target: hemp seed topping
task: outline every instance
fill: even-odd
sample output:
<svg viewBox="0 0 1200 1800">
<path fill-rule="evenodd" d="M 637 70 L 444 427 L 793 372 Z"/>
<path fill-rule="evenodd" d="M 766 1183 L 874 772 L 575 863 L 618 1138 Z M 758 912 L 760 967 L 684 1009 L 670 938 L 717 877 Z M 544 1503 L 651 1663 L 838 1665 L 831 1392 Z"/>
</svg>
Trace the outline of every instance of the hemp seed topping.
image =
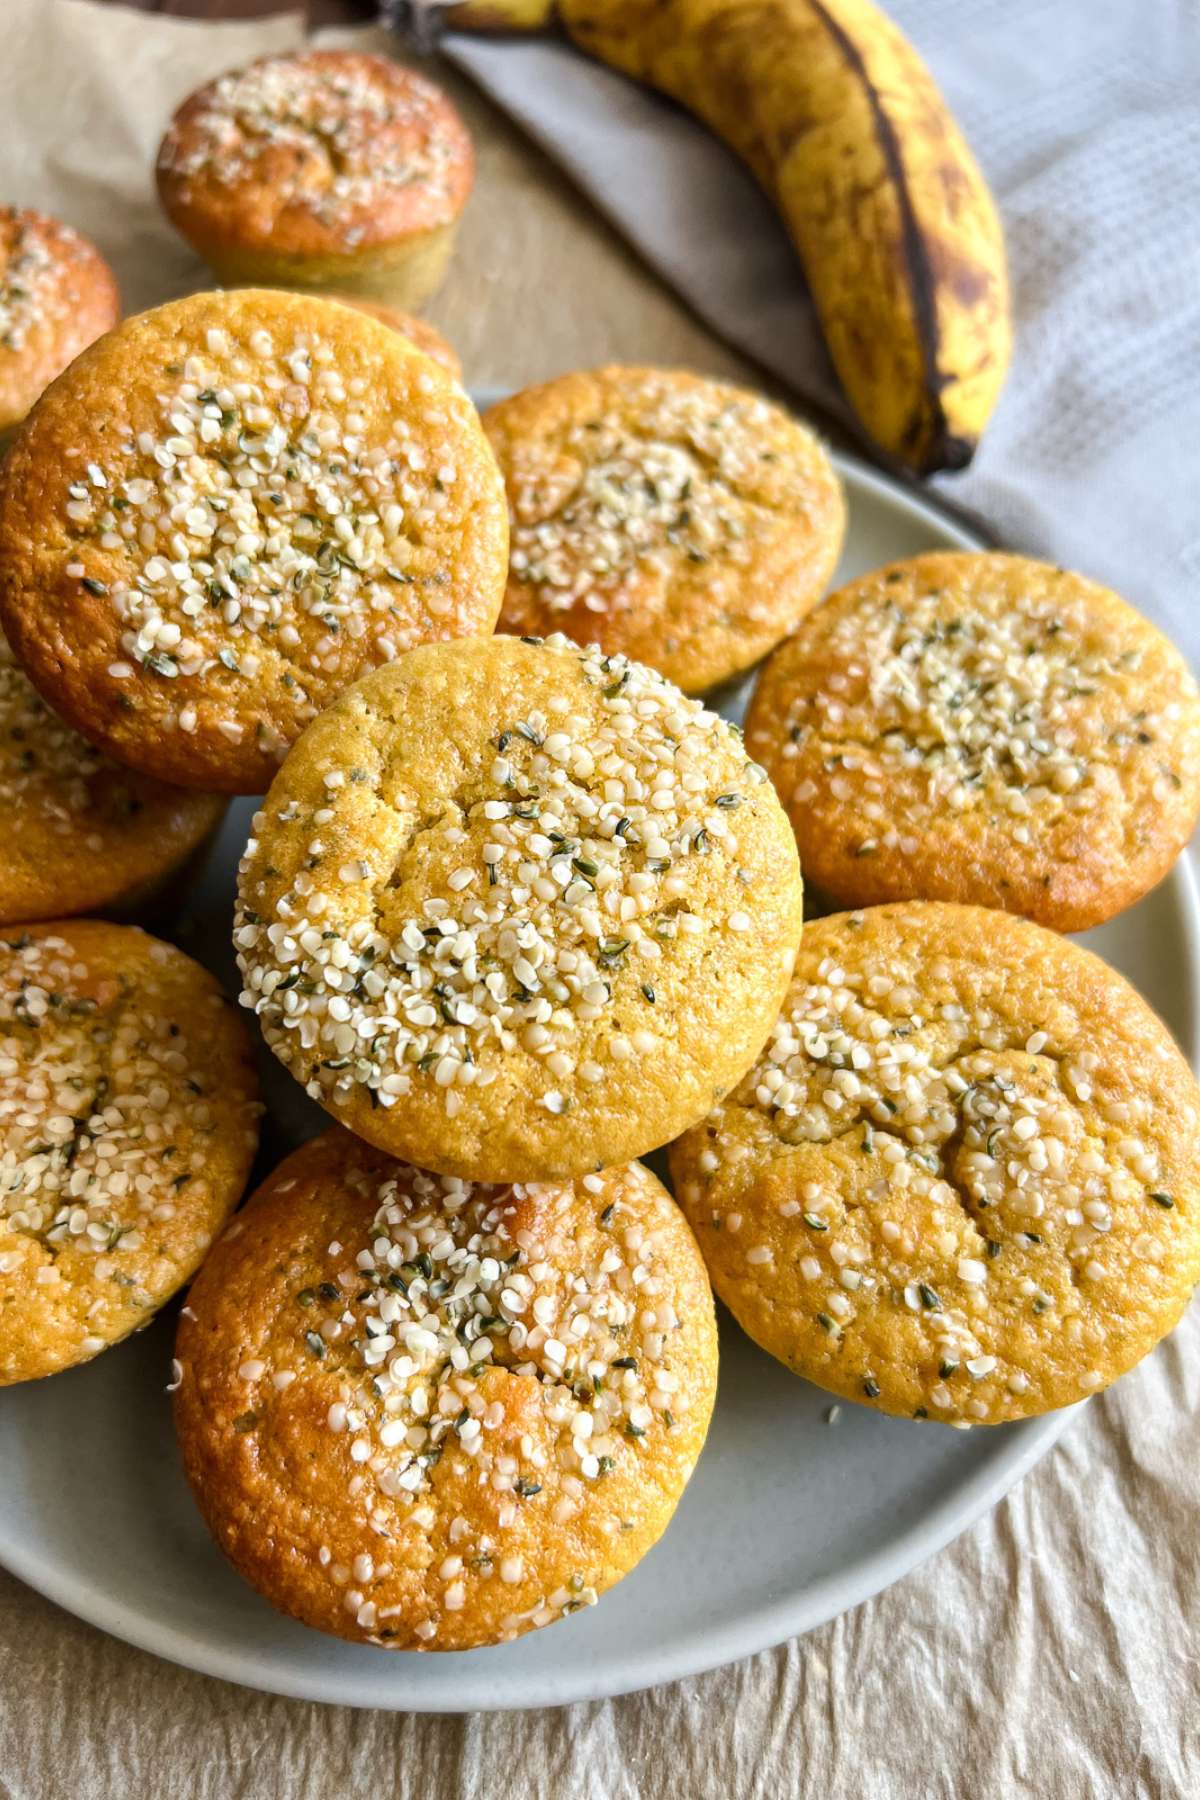
<svg viewBox="0 0 1200 1800">
<path fill-rule="evenodd" d="M 1097 959 L 1033 925 L 981 909 L 914 903 L 825 918 L 807 926 L 793 986 L 762 1056 L 735 1094 L 671 1153 L 679 1197 L 699 1233 L 717 1288 L 752 1334 L 800 1372 L 852 1399 L 866 1380 L 884 1409 L 960 1422 L 992 1422 L 1066 1404 L 1112 1379 L 1170 1329 L 1200 1267 L 1200 1210 L 1191 1173 L 1186 1222 L 1153 1201 L 1193 1165 L 1200 1124 L 1195 1083 L 1165 1030 L 1131 988 Z M 744 1224 L 737 1239 L 720 1229 L 736 1205 Z"/>
<path fill-rule="evenodd" d="M 197 1437 L 208 1442 L 199 1497 L 216 1530 L 242 1499 L 222 1486 L 233 1437 L 248 1439 L 252 1464 L 234 1478 L 254 1480 L 256 1510 L 288 1553 L 292 1610 L 344 1635 L 405 1649 L 507 1640 L 588 1605 L 657 1537 L 695 1461 L 711 1410 L 715 1372 L 712 1306 L 699 1257 L 666 1193 L 640 1166 L 607 1171 L 598 1197 L 568 1185 L 479 1186 L 400 1165 L 335 1131 L 286 1162 L 244 1214 L 248 1235 L 220 1250 L 191 1297 L 201 1328 L 185 1323 L 179 1337 L 181 1436 L 187 1456 Z M 321 1511 L 294 1490 L 275 1448 L 300 1430 L 309 1444 Z M 269 1299 L 215 1327 L 268 1244 Z M 662 1517 L 630 1503 L 640 1488 Z"/>
<path fill-rule="evenodd" d="M 748 742 L 770 769 L 798 834 L 802 860 L 815 882 L 838 898 L 860 901 L 913 897 L 979 900 L 1071 930 L 1097 922 L 1136 898 L 1165 872 L 1200 810 L 1200 697 L 1181 657 L 1153 627 L 1111 593 L 1068 573 L 1017 557 L 935 553 L 870 575 L 830 598 L 766 667 L 747 721 Z"/>
<path fill-rule="evenodd" d="M 431 229 L 454 220 L 470 188 L 472 159 L 468 135 L 443 92 L 427 79 L 385 57 L 340 51 L 311 51 L 303 54 L 268 57 L 208 84 L 184 103 L 163 141 L 158 160 L 159 180 L 185 206 L 224 203 L 224 225 L 240 241 L 268 244 L 276 231 L 287 230 L 291 215 L 307 213 L 339 247 L 352 248 L 387 236 L 388 202 L 402 204 L 409 230 Z M 228 213 L 229 197 L 246 194 L 245 216 Z"/>
<path fill-rule="evenodd" d="M 44 586 L 53 585 L 55 618 L 86 622 L 86 639 L 76 647 L 94 663 L 86 688 L 54 693 L 90 734 L 134 764 L 224 789 L 263 784 L 301 727 L 354 677 L 426 640 L 491 627 L 499 603 L 505 536 L 502 494 L 472 408 L 460 390 L 398 337 L 358 314 L 314 299 L 252 292 L 196 296 L 130 322 L 73 371 L 79 394 L 62 393 L 43 434 L 47 456 L 61 432 L 66 447 L 54 451 L 58 515 L 27 549 L 22 541 L 5 589 L 11 636 L 35 678 L 62 675 L 42 668 Z M 16 461 L 5 538 L 28 529 L 30 463 Z M 105 388 L 108 415 L 93 433 L 77 428 L 95 385 Z M 25 434 L 32 460 L 40 448 L 37 430 Z M 141 744 L 152 719 L 159 729 L 152 744 Z"/>
<path fill-rule="evenodd" d="M 8 644 L 0 636 L 0 801 L 10 819 L 14 808 L 23 810 L 35 802 L 50 830 L 60 837 L 74 840 L 83 826 L 85 847 L 96 852 L 104 846 L 100 834 L 86 829 L 94 797 L 91 783 L 107 764 L 101 753 L 50 711 L 15 662 Z M 128 810 L 133 811 L 137 803 L 131 791 Z"/>
<path fill-rule="evenodd" d="M 0 799 L 8 829 L 0 866 L 0 926 L 29 918 L 60 917 L 119 902 L 167 874 L 194 850 L 220 818 L 224 803 L 218 798 L 172 788 L 113 763 L 50 711 L 17 665 L 6 642 L 0 635 Z"/>
<path fill-rule="evenodd" d="M 31 326 L 39 320 L 45 308 L 58 298 L 57 267 L 43 234 L 32 220 L 25 218 L 14 208 L 7 208 L 0 215 L 7 240 L 5 257 L 0 270 L 0 349 L 19 351 L 24 348 Z M 75 239 L 66 227 L 60 229 L 63 240 Z"/>
<path fill-rule="evenodd" d="M 529 644 L 506 638 L 419 653 L 357 688 L 310 733 L 269 794 L 243 861 L 235 936 L 247 1004 L 257 1012 L 268 1042 L 322 1103 L 392 1149 L 413 1129 L 439 1134 L 419 1146 L 423 1163 L 455 1168 L 455 1137 L 507 1130 L 601 1161 L 613 1158 L 585 1140 L 593 1116 L 607 1133 L 659 1129 L 653 1093 L 643 1094 L 644 1122 L 611 1116 L 625 1086 L 666 1084 L 662 1105 L 703 1108 L 734 1066 L 745 1068 L 767 1025 L 766 996 L 782 994 L 799 930 L 799 882 L 774 794 L 729 727 L 644 667 L 554 638 Z M 750 1022 L 735 1015 L 742 994 Z"/>
<path fill-rule="evenodd" d="M 483 419 L 506 477 L 511 518 L 510 582 L 501 623 L 512 631 L 560 629 L 651 662 L 693 692 L 745 666 L 772 645 L 818 598 L 841 548 L 842 505 L 835 477 L 815 437 L 757 394 L 671 370 L 611 368 L 558 379 L 493 406 Z"/>
<path fill-rule="evenodd" d="M 86 1358 L 146 1320 L 195 1268 L 240 1192 L 256 1141 L 254 1092 L 244 1035 L 215 982 L 176 950 L 130 928 L 84 921 L 32 928 L 0 944 L 0 1381 L 22 1380 Z"/>
<path fill-rule="evenodd" d="M 93 246 L 77 232 L 52 217 L 32 210 L 0 206 L 0 434 L 22 419 L 41 392 L 82 349 L 115 323 L 119 315 L 119 299 L 113 275 Z"/>
<path fill-rule="evenodd" d="M 564 439 L 559 470 L 519 470 L 511 484 L 513 519 L 511 567 L 521 580 L 544 590 L 543 604 L 558 612 L 581 600 L 589 612 L 602 614 L 640 564 L 670 564 L 682 557 L 698 568 L 720 558 L 738 568 L 751 562 L 755 536 L 770 522 L 759 514 L 752 496 L 765 453 L 754 438 L 772 419 L 773 409 L 757 396 L 721 401 L 689 390 L 656 389 L 629 397 L 648 408 L 628 427 L 620 417 L 589 419 L 572 425 Z"/>
</svg>

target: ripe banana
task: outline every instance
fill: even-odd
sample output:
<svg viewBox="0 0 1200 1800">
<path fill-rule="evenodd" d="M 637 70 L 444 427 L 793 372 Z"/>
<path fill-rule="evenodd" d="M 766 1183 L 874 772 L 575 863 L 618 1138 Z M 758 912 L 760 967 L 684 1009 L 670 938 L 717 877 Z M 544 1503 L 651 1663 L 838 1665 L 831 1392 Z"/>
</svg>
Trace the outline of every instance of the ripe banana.
<svg viewBox="0 0 1200 1800">
<path fill-rule="evenodd" d="M 970 459 L 1002 386 L 1011 348 L 1008 284 L 1000 220 L 982 175 L 923 62 L 899 30 L 868 0 L 556 0 L 460 0 L 445 10 L 451 29 L 534 30 L 556 16 L 578 45 L 611 66 L 666 93 L 698 115 L 742 157 L 775 201 L 800 255 L 834 365 L 861 424 L 883 449 L 920 473 L 964 466 Z"/>
</svg>

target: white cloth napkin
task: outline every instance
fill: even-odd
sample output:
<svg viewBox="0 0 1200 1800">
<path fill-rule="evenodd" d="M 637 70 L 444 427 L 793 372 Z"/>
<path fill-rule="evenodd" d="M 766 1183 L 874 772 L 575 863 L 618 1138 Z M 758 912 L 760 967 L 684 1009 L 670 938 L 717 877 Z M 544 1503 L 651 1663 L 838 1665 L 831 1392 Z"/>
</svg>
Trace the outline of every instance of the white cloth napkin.
<svg viewBox="0 0 1200 1800">
<path fill-rule="evenodd" d="M 982 517 L 1002 543 L 1067 564 L 1113 585 L 1172 634 L 1196 664 L 1200 650 L 1200 359 L 1200 7 L 1184 0 L 887 0 L 888 9 L 924 55 L 985 169 L 1005 220 L 1015 295 L 1017 338 L 1013 370 L 983 445 L 968 472 L 936 479 L 936 490 Z M 850 422 L 820 342 L 797 260 L 770 206 L 731 154 L 683 112 L 555 40 L 479 40 L 456 34 L 442 47 L 557 160 L 653 267 L 720 333 L 805 396 Z"/>
</svg>

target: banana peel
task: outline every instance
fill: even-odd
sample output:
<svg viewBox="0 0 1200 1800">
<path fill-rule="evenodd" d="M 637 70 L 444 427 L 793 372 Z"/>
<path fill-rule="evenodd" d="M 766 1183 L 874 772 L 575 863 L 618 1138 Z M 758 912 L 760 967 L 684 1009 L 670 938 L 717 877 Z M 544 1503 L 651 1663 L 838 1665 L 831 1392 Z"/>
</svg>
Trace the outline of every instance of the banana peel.
<svg viewBox="0 0 1200 1800">
<path fill-rule="evenodd" d="M 437 21 L 440 28 L 481 35 L 508 35 L 542 31 L 552 25 L 557 17 L 555 0 L 451 0 L 451 4 L 437 8 Z M 420 11 L 421 0 L 416 0 L 415 11 Z"/>
<path fill-rule="evenodd" d="M 745 161 L 775 202 L 799 253 L 834 366 L 851 405 L 868 434 L 885 452 L 920 474 L 967 465 L 998 399 L 1012 349 L 1009 291 L 1001 223 L 984 178 L 925 65 L 899 29 L 868 0 L 557 0 L 459 0 L 441 14 L 451 30 L 531 32 L 558 21 L 579 46 L 606 64 L 665 93 L 699 117 Z"/>
</svg>

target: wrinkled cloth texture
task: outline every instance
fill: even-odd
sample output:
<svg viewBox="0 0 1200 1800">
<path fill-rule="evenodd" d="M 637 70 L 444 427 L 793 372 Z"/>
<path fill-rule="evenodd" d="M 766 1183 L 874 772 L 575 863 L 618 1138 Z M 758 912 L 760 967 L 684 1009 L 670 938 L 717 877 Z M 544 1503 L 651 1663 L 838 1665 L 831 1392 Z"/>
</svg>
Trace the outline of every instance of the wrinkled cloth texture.
<svg viewBox="0 0 1200 1800">
<path fill-rule="evenodd" d="M 1170 1341 L 1117 1388 L 1082 1410 L 1051 1455 L 987 1518 L 934 1560 L 877 1598 L 811 1635 L 727 1668 L 648 1693 L 558 1711 L 445 1718 L 367 1713 L 264 1696 L 160 1662 L 77 1621 L 0 1570 L 0 1797 L 5 1800 L 349 1800 L 382 1794 L 419 1800 L 989 1800 L 1036 1794 L 1040 1800 L 1192 1800 L 1200 1790 L 1197 1617 L 1200 1610 L 1200 1424 L 1200 1315 L 1193 1312 Z M 52 208 L 92 234 L 116 265 L 131 310 L 203 284 L 203 271 L 157 215 L 149 166 L 166 115 L 196 82 L 256 52 L 298 42 L 298 21 L 214 28 L 96 8 L 85 0 L 2 0 L 5 129 L 0 135 L 0 196 Z M 430 316 L 457 343 L 473 386 L 513 385 L 605 358 L 674 361 L 748 380 L 753 367 L 701 325 L 509 122 L 465 82 L 442 69 L 479 147 L 479 193 L 464 222 L 457 262 Z M 1131 491 L 1144 456 L 1162 491 L 1152 515 L 1114 500 L 1148 557 L 1171 540 L 1195 451 L 1183 430 L 1156 467 L 1148 440 L 1187 398 L 1163 381 L 1156 427 L 1128 408 L 1110 450 L 1128 458 Z M 1002 55 L 1004 18 L 1040 12 L 1079 18 L 1081 6 L 962 0 L 957 10 Z M 1062 193 L 1089 185 L 1084 116 L 1063 111 Z M 1177 12 L 1128 7 L 1121 57 L 1138 60 Z M 1062 282 L 1075 249 L 1122 266 L 1093 219 L 1058 241 Z M 1090 382 L 1082 361 L 1074 374 L 1034 369 L 1050 400 L 1084 406 Z M 1036 244 L 1040 226 L 1014 192 L 1009 234 Z M 1004 497 L 1006 460 L 990 451 L 978 475 Z M 1002 127 L 984 113 L 972 130 L 987 159 Z M 1139 361 L 1141 314 L 1125 322 L 1120 353 Z M 1051 165 L 1030 143 L 1027 204 Z M 1048 535 L 1067 502 L 1056 488 L 1043 496 Z M 1195 178 L 1181 131 L 1175 191 Z M 1015 73 L 1027 65 L 1018 40 L 1003 51 Z M 1029 127 L 1055 113 L 1032 98 Z M 1142 112 L 1151 124 L 1161 111 L 1149 89 Z M 942 0 L 926 0 L 927 17 L 949 18 Z M 1019 95 L 1004 116 L 1019 139 Z M 1138 140 L 1135 116 L 1109 121 Z M 920 38 L 948 80 L 927 27 Z M 965 115 L 979 102 L 954 92 Z"/>
<path fill-rule="evenodd" d="M 925 56 L 993 186 L 1005 224 L 1014 290 L 1017 341 L 1007 388 L 971 470 L 935 481 L 936 491 L 976 514 L 1007 545 L 1075 566 L 1115 587 L 1152 616 L 1200 663 L 1200 482 L 1196 361 L 1200 332 L 1200 7 L 1180 0 L 888 0 L 887 9 Z M 789 386 L 851 425 L 800 280 L 797 259 L 770 205 L 742 166 L 688 114 L 558 42 L 481 40 L 455 35 L 445 49 L 534 136 L 701 317 Z"/>
</svg>

